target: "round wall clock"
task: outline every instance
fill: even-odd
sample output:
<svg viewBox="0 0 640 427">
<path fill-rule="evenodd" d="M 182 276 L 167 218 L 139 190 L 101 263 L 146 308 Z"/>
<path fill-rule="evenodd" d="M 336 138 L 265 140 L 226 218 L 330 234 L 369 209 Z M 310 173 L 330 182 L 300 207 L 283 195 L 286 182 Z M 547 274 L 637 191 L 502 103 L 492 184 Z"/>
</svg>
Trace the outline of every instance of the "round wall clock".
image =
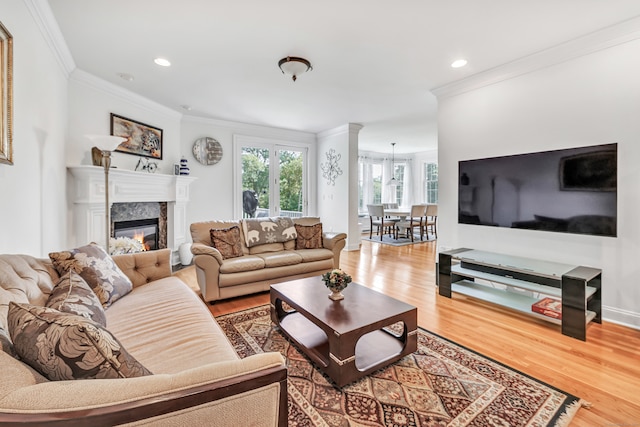
<svg viewBox="0 0 640 427">
<path fill-rule="evenodd" d="M 194 143 L 192 149 L 195 159 L 204 165 L 212 165 L 218 163 L 222 157 L 222 147 L 218 141 L 209 137 L 198 138 Z"/>
</svg>

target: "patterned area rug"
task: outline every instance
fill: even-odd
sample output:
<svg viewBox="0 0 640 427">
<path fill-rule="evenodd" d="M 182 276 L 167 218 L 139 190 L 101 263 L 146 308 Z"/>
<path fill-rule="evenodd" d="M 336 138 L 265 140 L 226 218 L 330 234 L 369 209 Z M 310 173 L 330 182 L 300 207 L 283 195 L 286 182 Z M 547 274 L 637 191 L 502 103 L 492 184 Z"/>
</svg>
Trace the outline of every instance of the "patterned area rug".
<svg viewBox="0 0 640 427">
<path fill-rule="evenodd" d="M 504 427 L 527 426 L 567 426 L 580 406 L 580 399 L 563 392 L 425 330 L 419 329 L 417 351 L 393 364 L 340 389 L 325 376 L 276 329 L 270 320 L 269 306 L 267 305 L 215 318 L 241 357 L 268 351 L 278 351 L 286 357 L 288 369 L 289 426 L 417 426 L 497 426 Z"/>
<path fill-rule="evenodd" d="M 389 235 L 384 234 L 381 242 L 380 236 L 373 235 L 372 238 L 369 238 L 367 233 L 366 235 L 362 235 L 361 239 L 369 241 L 376 243 L 380 243 L 395 246 L 400 246 L 432 242 L 436 241 L 435 236 L 431 235 L 427 237 L 423 236 L 423 240 L 420 240 L 419 234 L 415 235 L 413 243 L 410 238 L 400 236 L 396 239 Z"/>
</svg>

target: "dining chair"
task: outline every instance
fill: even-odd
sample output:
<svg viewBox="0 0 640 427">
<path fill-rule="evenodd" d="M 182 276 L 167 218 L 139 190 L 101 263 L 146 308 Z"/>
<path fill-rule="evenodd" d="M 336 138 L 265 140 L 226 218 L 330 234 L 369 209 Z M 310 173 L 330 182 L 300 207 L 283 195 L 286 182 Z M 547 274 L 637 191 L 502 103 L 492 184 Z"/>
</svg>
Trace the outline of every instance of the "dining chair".
<svg viewBox="0 0 640 427">
<path fill-rule="evenodd" d="M 413 243 L 414 240 L 414 229 L 418 227 L 420 234 L 420 240 L 423 240 L 424 233 L 423 222 L 423 218 L 425 215 L 426 209 L 426 205 L 411 205 L 410 216 L 404 220 L 398 222 L 396 226 L 397 230 L 400 235 L 404 231 L 410 238 Z"/>
<path fill-rule="evenodd" d="M 396 223 L 401 220 L 401 218 L 397 216 L 393 216 L 386 213 L 387 208 L 388 209 L 398 209 L 399 207 L 398 203 L 382 203 L 383 207 L 385 211 L 385 218 L 390 221 Z M 391 232 L 395 235 L 395 223 L 394 225 L 394 229 L 388 231 Z"/>
<path fill-rule="evenodd" d="M 376 226 L 377 228 L 377 233 L 380 237 L 381 242 L 386 228 L 395 235 L 395 231 L 396 221 L 385 218 L 384 213 L 384 208 L 382 204 L 378 205 L 367 205 L 370 221 L 370 232 L 369 237 L 371 240 L 372 236 L 373 227 Z"/>
<path fill-rule="evenodd" d="M 430 204 L 426 206 L 426 211 L 424 225 L 424 230 L 428 241 L 428 234 L 430 228 L 431 230 L 437 240 L 437 219 L 438 213 L 437 204 Z"/>
</svg>

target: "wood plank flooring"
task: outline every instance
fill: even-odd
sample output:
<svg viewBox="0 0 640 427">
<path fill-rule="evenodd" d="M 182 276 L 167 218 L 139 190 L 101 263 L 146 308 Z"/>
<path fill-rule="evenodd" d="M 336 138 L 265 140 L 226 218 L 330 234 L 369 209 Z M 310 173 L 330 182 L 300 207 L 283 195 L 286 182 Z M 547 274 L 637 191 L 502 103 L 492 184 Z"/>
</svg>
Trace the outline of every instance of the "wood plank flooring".
<svg viewBox="0 0 640 427">
<path fill-rule="evenodd" d="M 559 326 L 455 294 L 452 299 L 439 296 L 435 284 L 435 260 L 436 242 L 397 247 L 364 241 L 360 251 L 342 252 L 341 267 L 352 275 L 356 282 L 418 307 L 418 322 L 420 326 L 567 392 L 582 398 L 592 404 L 591 409 L 581 408 L 571 426 L 640 426 L 640 331 L 604 321 L 602 325 L 592 324 L 588 327 L 586 343 L 561 335 Z M 209 307 L 214 316 L 269 303 L 268 292 L 217 302 Z M 197 288 L 194 271 L 191 267 L 178 272 L 191 286 Z"/>
</svg>

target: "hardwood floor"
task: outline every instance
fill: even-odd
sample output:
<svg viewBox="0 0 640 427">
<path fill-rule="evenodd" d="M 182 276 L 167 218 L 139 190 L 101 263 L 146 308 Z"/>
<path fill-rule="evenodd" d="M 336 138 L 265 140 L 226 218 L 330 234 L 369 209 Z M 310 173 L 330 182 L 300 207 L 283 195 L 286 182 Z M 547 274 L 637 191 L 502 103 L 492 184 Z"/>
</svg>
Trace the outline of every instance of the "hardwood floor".
<svg viewBox="0 0 640 427">
<path fill-rule="evenodd" d="M 640 331 L 605 322 L 601 325 L 592 323 L 588 328 L 586 343 L 561 334 L 558 326 L 485 303 L 454 294 L 452 299 L 439 296 L 435 284 L 435 260 L 436 242 L 397 247 L 363 241 L 360 251 L 342 252 L 341 267 L 352 275 L 355 281 L 418 307 L 418 322 L 420 326 L 567 392 L 582 398 L 592 404 L 591 409 L 581 408 L 571 425 L 578 426 L 640 426 Z M 267 292 L 246 297 L 217 302 L 209 308 L 215 316 L 270 302 Z M 194 286 L 195 275 L 192 267 L 179 272 Z"/>
</svg>

